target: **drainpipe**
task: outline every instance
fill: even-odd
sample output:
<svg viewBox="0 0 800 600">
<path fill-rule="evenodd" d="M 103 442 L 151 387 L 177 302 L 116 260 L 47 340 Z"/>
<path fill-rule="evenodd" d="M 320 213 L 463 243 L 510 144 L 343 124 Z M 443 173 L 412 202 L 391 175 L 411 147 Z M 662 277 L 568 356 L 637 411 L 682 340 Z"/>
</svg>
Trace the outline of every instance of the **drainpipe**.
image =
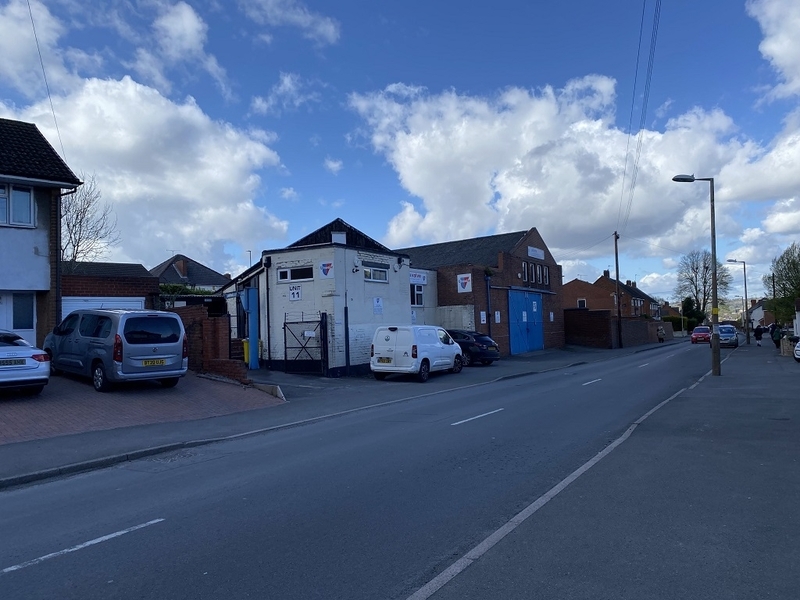
<svg viewBox="0 0 800 600">
<path fill-rule="evenodd" d="M 491 276 L 486 273 L 484 277 L 486 284 L 487 306 L 487 313 L 488 335 L 491 339 L 492 336 L 492 316 L 491 311 L 490 288 L 490 282 Z"/>
</svg>

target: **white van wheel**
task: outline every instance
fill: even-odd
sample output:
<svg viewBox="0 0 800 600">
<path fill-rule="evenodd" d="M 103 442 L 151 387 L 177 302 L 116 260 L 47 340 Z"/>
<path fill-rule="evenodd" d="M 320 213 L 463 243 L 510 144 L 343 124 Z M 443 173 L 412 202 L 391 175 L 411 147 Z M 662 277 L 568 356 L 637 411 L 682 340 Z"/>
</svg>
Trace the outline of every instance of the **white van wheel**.
<svg viewBox="0 0 800 600">
<path fill-rule="evenodd" d="M 451 373 L 457 373 L 461 372 L 463 365 L 462 358 L 458 355 L 454 357 L 454 364 L 452 368 L 450 370 Z"/>
<path fill-rule="evenodd" d="M 422 361 L 417 377 L 420 382 L 425 382 L 428 380 L 430 373 L 430 365 L 427 359 Z"/>
</svg>

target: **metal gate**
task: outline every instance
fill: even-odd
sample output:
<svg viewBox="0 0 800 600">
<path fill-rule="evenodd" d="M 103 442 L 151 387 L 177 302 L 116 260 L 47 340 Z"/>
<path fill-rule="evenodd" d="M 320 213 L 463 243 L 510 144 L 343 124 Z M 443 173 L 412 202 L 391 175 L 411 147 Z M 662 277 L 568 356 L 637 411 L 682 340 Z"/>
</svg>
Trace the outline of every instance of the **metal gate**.
<svg viewBox="0 0 800 600">
<path fill-rule="evenodd" d="M 295 315 L 285 314 L 284 331 L 284 342 L 285 354 L 284 369 L 286 373 L 305 373 L 323 375 L 327 375 L 328 355 L 327 322 L 327 314 L 323 313 L 303 314 Z"/>
</svg>

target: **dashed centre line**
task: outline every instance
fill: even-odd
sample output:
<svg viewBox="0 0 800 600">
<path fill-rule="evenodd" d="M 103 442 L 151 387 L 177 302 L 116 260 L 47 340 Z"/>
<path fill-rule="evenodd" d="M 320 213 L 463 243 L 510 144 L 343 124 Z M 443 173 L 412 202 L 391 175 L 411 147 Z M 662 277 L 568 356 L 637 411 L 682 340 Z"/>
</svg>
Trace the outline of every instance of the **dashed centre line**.
<svg viewBox="0 0 800 600">
<path fill-rule="evenodd" d="M 592 384 L 598 382 L 602 380 L 602 378 L 598 378 L 598 379 L 593 380 L 583 383 L 582 386 L 584 386 Z"/>
<path fill-rule="evenodd" d="M 459 425 L 470 421 L 490 415 L 504 410 L 504 408 L 501 408 L 479 415 L 460 421 L 451 424 L 451 426 Z"/>
</svg>

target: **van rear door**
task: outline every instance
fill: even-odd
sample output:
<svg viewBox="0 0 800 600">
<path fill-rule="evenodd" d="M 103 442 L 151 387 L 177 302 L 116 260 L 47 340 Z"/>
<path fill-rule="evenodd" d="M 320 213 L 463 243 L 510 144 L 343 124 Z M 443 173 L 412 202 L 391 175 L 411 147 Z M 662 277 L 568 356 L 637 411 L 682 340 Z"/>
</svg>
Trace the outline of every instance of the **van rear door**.
<svg viewBox="0 0 800 600">
<path fill-rule="evenodd" d="M 159 372 L 174 371 L 182 368 L 183 339 L 181 323 L 177 317 L 152 314 L 143 314 L 126 318 L 122 334 L 124 346 L 122 371 L 126 373 L 153 373 L 156 377 Z"/>
</svg>

